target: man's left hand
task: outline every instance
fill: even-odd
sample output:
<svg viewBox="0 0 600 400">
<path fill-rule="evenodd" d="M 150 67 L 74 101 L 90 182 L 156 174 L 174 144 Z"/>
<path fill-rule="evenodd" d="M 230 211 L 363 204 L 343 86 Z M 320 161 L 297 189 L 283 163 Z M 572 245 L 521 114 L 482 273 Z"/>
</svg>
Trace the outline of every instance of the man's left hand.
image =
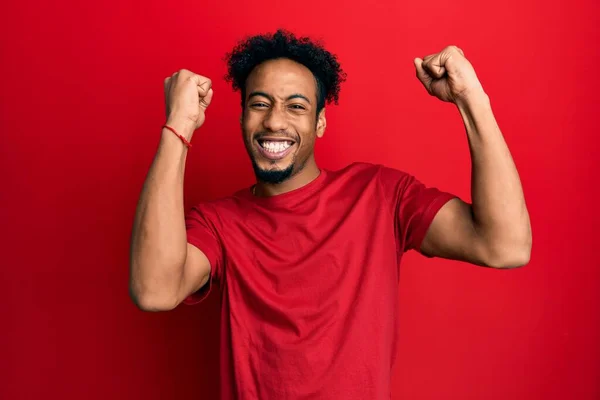
<svg viewBox="0 0 600 400">
<path fill-rule="evenodd" d="M 414 62 L 416 69 L 416 75 L 425 87 L 430 95 L 435 96 L 443 101 L 455 103 L 455 104 L 466 101 L 473 97 L 484 93 L 482 86 L 477 77 L 473 67 L 470 62 L 466 59 L 462 50 L 455 46 L 448 46 L 440 52 L 436 54 L 429 55 L 423 58 L 415 58 Z"/>
</svg>

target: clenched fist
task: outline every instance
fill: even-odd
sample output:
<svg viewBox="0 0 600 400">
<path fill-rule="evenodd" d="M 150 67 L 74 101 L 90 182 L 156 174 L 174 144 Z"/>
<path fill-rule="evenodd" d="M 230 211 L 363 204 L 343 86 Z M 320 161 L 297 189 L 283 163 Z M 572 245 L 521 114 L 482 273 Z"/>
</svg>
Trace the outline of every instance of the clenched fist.
<svg viewBox="0 0 600 400">
<path fill-rule="evenodd" d="M 483 89 L 470 62 L 466 59 L 462 50 L 455 46 L 448 46 L 438 53 L 426 56 L 423 59 L 415 57 L 414 62 L 416 70 L 416 74 L 418 78 L 427 90 L 429 94 L 447 102 L 457 103 L 462 101 L 466 101 L 469 97 L 477 96 L 483 93 Z"/>
<path fill-rule="evenodd" d="M 213 95 L 212 83 L 210 79 L 196 74 L 188 70 L 183 69 L 175 73 L 170 77 L 165 78 L 164 84 L 167 124 L 175 129 L 189 141 L 194 131 L 202 126 L 205 120 L 205 112 L 211 102 Z"/>
</svg>

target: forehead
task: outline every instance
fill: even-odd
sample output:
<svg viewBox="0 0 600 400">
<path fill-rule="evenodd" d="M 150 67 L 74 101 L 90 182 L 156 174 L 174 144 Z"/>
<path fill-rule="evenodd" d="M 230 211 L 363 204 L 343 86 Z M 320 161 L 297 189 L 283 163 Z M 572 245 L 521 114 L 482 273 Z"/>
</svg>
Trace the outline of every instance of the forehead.
<svg viewBox="0 0 600 400">
<path fill-rule="evenodd" d="M 246 84 L 247 93 L 254 91 L 264 91 L 276 97 L 286 97 L 291 94 L 299 93 L 311 98 L 316 98 L 316 81 L 312 73 L 308 68 L 301 64 L 288 59 L 277 59 L 264 62 L 257 66 L 248 77 Z"/>
</svg>

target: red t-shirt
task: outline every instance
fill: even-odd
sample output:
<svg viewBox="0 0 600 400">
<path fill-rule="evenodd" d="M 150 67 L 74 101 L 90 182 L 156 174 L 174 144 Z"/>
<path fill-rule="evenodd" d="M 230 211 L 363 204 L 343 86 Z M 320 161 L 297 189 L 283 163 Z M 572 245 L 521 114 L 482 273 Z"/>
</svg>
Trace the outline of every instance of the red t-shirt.
<svg viewBox="0 0 600 400">
<path fill-rule="evenodd" d="M 218 284 L 221 300 L 221 399 L 251 399 L 272 400 L 323 399 L 366 400 L 389 399 L 391 371 L 396 355 L 398 331 L 399 266 L 403 253 L 410 249 L 418 249 L 435 214 L 453 195 L 424 185 L 408 174 L 391 168 L 365 163 L 355 163 L 339 171 L 321 170 L 320 175 L 308 185 L 281 195 L 263 198 L 253 196 L 248 188 L 222 199 L 203 203 L 193 208 L 186 217 L 188 241 L 205 253 L 211 264 L 211 277 L 201 290 L 185 299 L 185 304 L 195 304 L 205 299 L 214 284 Z"/>
</svg>

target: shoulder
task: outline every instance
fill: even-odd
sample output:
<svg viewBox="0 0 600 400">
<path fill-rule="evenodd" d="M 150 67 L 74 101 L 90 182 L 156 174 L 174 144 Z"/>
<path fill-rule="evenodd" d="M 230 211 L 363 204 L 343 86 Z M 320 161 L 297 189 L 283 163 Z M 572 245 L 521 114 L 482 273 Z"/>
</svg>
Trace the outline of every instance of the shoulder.
<svg viewBox="0 0 600 400">
<path fill-rule="evenodd" d="M 378 179 L 382 174 L 389 175 L 404 176 L 409 175 L 404 172 L 397 169 L 386 166 L 382 164 L 359 161 L 350 164 L 338 170 L 332 172 L 332 173 L 341 177 L 354 177 L 352 178 L 361 177 L 371 179 Z"/>
<path fill-rule="evenodd" d="M 364 162 L 354 162 L 339 170 L 333 172 L 341 177 L 350 177 L 354 179 L 361 178 L 367 180 L 376 180 L 378 183 L 387 185 L 393 183 L 409 183 L 414 177 L 409 173 L 399 169 L 376 163 Z"/>
<path fill-rule="evenodd" d="M 189 212 L 190 215 L 202 215 L 204 218 L 212 220 L 218 220 L 224 215 L 238 212 L 241 207 L 242 199 L 240 195 L 241 191 L 239 191 L 230 195 L 213 199 L 201 201 L 193 204 Z"/>
</svg>

